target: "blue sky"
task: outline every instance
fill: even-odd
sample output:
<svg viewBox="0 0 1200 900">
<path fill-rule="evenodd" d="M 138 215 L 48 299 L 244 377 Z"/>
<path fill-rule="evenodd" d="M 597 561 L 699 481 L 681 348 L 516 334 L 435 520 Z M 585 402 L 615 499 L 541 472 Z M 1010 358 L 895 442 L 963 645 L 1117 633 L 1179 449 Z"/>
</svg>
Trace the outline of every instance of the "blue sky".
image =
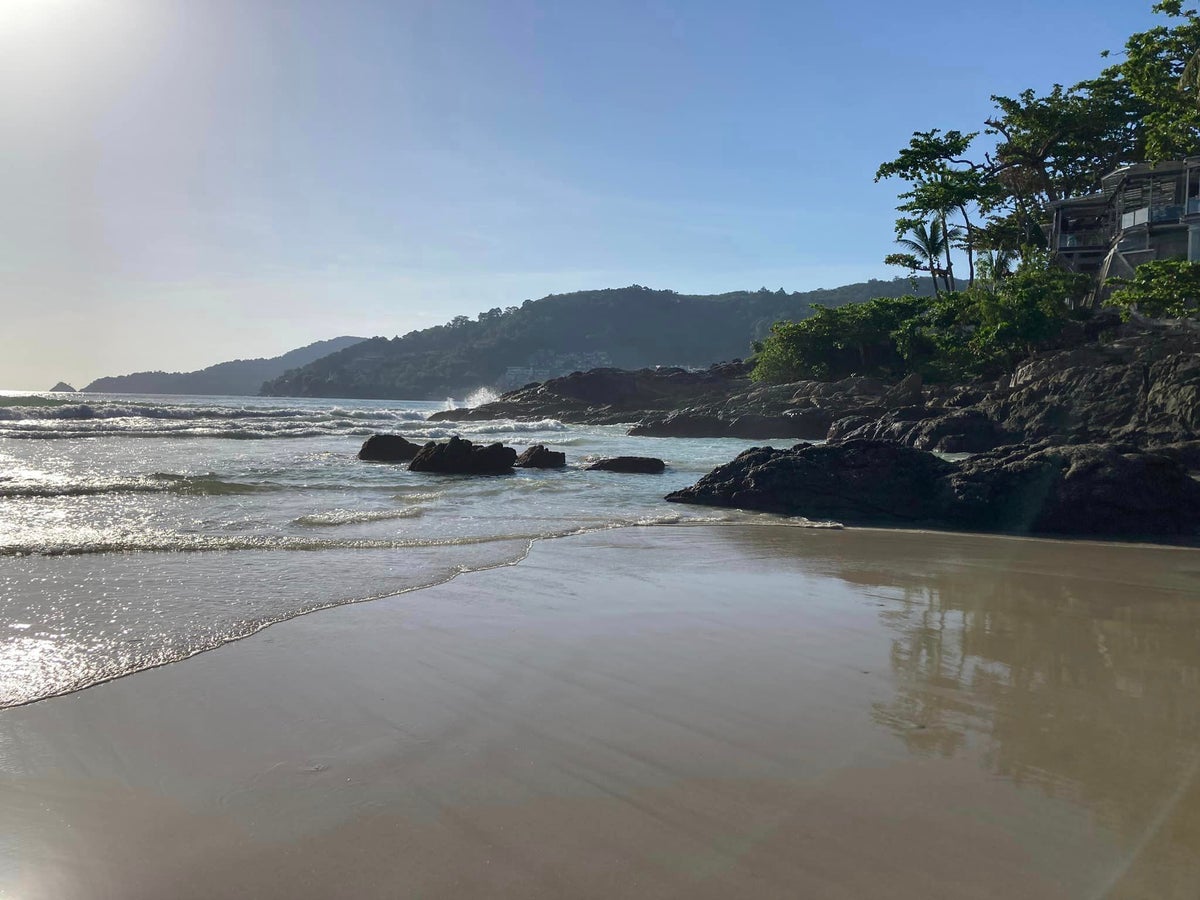
<svg viewBox="0 0 1200 900">
<path fill-rule="evenodd" d="M 229 358 L 270 355 L 335 334 L 394 335 L 549 293 L 636 283 L 702 293 L 762 287 L 803 290 L 898 274 L 880 263 L 891 247 L 896 185 L 872 183 L 874 170 L 920 128 L 976 130 L 990 109 L 989 95 L 1073 83 L 1100 70 L 1099 52 L 1154 23 L 1149 0 L 885 3 L 565 0 L 3 0 L 0 4 L 0 298 L 0 388 L 37 389 L 142 369 L 189 370 Z"/>
</svg>

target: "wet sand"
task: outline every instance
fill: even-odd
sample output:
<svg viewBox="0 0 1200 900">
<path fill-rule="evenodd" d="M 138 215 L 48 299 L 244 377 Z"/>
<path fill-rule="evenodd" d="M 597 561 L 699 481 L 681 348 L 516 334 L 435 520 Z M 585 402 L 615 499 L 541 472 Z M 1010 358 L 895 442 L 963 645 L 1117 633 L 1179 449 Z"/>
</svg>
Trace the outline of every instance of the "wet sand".
<svg viewBox="0 0 1200 900">
<path fill-rule="evenodd" d="M 694 527 L 631 529 L 542 543 L 518 566 L 465 575 L 440 587 L 303 617 L 187 661 L 0 714 L 0 898 L 74 898 L 717 897 L 1195 898 L 1200 880 L 1200 551 L 908 532 Z"/>
</svg>

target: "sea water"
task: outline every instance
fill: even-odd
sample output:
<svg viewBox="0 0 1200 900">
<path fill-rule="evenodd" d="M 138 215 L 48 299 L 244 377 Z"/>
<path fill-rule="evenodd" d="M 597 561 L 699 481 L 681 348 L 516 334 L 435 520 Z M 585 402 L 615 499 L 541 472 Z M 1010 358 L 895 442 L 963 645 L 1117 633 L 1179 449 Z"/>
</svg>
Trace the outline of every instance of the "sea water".
<svg viewBox="0 0 1200 900">
<path fill-rule="evenodd" d="M 446 403 L 416 402 L 89 394 L 58 405 L 0 405 L 0 706 L 29 702 L 208 650 L 304 612 L 404 592 L 445 581 L 458 573 L 518 562 L 536 539 L 631 525 L 764 521 L 769 517 L 664 503 L 664 494 L 692 483 L 754 442 L 627 437 L 624 426 L 571 426 L 550 418 L 542 421 L 430 422 L 427 417 Z M 395 432 L 419 443 L 458 434 L 478 442 L 500 441 L 519 450 L 538 442 L 568 455 L 564 470 L 519 470 L 490 478 L 411 473 L 404 465 L 361 463 L 355 455 L 367 435 Z M 662 476 L 584 471 L 588 461 L 614 455 L 658 455 L 669 465 Z"/>
</svg>

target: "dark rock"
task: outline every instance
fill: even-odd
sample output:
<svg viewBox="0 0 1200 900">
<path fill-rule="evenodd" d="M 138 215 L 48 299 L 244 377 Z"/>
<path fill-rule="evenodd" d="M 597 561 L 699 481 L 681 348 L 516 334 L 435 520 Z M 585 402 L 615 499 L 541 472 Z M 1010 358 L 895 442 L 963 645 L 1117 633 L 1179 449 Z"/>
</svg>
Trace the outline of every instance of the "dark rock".
<svg viewBox="0 0 1200 900">
<path fill-rule="evenodd" d="M 50 392 L 55 392 L 76 393 L 76 390 L 69 384 L 60 381 L 55 386 L 50 389 Z"/>
<path fill-rule="evenodd" d="M 1164 455 L 1137 451 L 1117 445 L 1086 444 L 1071 446 L 1053 446 L 1032 450 L 1024 447 L 1008 448 L 964 461 L 947 481 L 949 510 L 954 526 L 974 529 L 1106 537 L 1172 537 L 1200 535 L 1200 484 L 1190 478 L 1184 466 Z"/>
<path fill-rule="evenodd" d="M 788 415 L 766 415 L 755 413 L 749 413 L 737 417 L 730 421 L 727 434 L 731 437 L 753 440 L 798 437 L 797 431 L 799 424 L 796 419 Z"/>
<path fill-rule="evenodd" d="M 410 471 L 451 474 L 502 474 L 511 472 L 517 457 L 516 451 L 499 443 L 483 446 L 476 446 L 470 441 L 454 436 L 444 443 L 430 443 L 421 448 L 410 464 Z"/>
<path fill-rule="evenodd" d="M 677 368 L 662 368 L 631 371 L 608 368 L 580 372 L 530 385 L 503 395 L 496 401 L 475 407 L 441 411 L 430 415 L 430 421 L 512 418 L 533 420 L 551 417 L 575 423 L 611 424 L 632 422 L 711 402 L 718 402 L 749 388 L 751 382 L 743 376 L 744 365 L 720 364 L 704 371 L 693 372 Z"/>
<path fill-rule="evenodd" d="M 565 453 L 550 450 L 543 445 L 539 444 L 530 447 L 519 456 L 514 463 L 515 467 L 534 468 L 563 468 L 566 463 Z"/>
<path fill-rule="evenodd" d="M 921 406 L 925 401 L 922 377 L 917 373 L 912 373 L 897 384 L 886 391 L 883 398 L 884 405 L 890 407 Z"/>
<path fill-rule="evenodd" d="M 865 421 L 859 419 L 839 422 L 836 434 L 831 431 L 830 440 L 872 439 L 894 441 L 916 449 L 953 453 L 976 453 L 985 452 L 1008 442 L 996 424 L 984 413 L 976 409 L 953 410 L 940 415 L 921 407 L 908 407 L 886 413 L 878 418 Z"/>
<path fill-rule="evenodd" d="M 837 519 L 852 524 L 917 524 L 935 519 L 941 511 L 932 486 L 955 467 L 933 455 L 888 442 L 857 440 L 835 445 L 799 444 L 790 449 L 752 448 L 700 480 L 696 485 L 666 496 L 669 501 L 732 507 L 806 516 L 815 519 Z"/>
<path fill-rule="evenodd" d="M 1187 441 L 1154 446 L 1154 452 L 1167 457 L 1179 463 L 1186 469 L 1193 473 L 1200 472 L 1200 441 Z"/>
<path fill-rule="evenodd" d="M 860 414 L 847 416 L 838 419 L 831 424 L 824 438 L 832 442 L 846 439 L 853 435 L 863 436 L 859 433 L 876 421 L 874 416 Z"/>
<path fill-rule="evenodd" d="M 1072 446 L 1006 447 L 954 464 L 926 452 L 885 441 L 851 440 L 824 446 L 801 444 L 787 450 L 756 447 L 710 473 L 695 485 L 667 496 L 670 501 L 751 509 L 841 521 L 854 525 L 905 525 L 1002 532 L 1195 540 L 1200 534 L 1200 486 L 1181 463 L 1170 456 L 1119 445 L 1084 444 Z"/>
<path fill-rule="evenodd" d="M 643 436 L 689 437 L 711 437 L 726 436 L 730 423 L 716 415 L 708 414 L 696 414 L 689 410 L 683 410 L 664 417 L 652 418 L 637 423 L 628 430 L 628 435 Z"/>
<path fill-rule="evenodd" d="M 634 456 L 623 456 L 611 458 L 601 459 L 587 466 L 587 470 L 593 470 L 629 473 L 659 474 L 665 470 L 665 464 L 663 460 L 655 458 Z"/>
<path fill-rule="evenodd" d="M 358 453 L 358 459 L 366 461 L 391 462 L 400 462 L 412 460 L 417 454 L 421 446 L 411 442 L 399 435 L 387 434 L 377 434 L 369 437 L 364 443 Z"/>
</svg>

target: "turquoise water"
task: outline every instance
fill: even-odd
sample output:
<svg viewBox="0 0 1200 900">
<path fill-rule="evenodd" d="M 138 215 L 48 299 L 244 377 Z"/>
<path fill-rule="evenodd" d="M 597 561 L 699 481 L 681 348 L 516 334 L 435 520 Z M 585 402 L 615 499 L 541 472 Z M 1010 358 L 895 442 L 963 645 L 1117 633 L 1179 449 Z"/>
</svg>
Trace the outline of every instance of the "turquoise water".
<svg viewBox="0 0 1200 900">
<path fill-rule="evenodd" d="M 754 443 L 745 441 L 626 437 L 623 426 L 571 427 L 558 421 L 442 423 L 425 420 L 446 403 L 108 395 L 88 395 L 61 406 L 0 406 L 0 706 L 26 702 L 186 657 L 307 611 L 403 592 L 443 581 L 459 572 L 518 562 L 534 540 L 605 528 L 665 523 L 766 521 L 768 517 L 667 504 L 661 499 Z M 568 454 L 565 471 L 518 470 L 512 475 L 476 478 L 412 473 L 402 466 L 362 463 L 354 457 L 366 436 L 385 430 L 419 442 L 459 434 L 477 441 L 501 441 L 519 450 L 538 442 Z M 598 457 L 623 454 L 661 456 L 669 465 L 660 476 L 585 472 L 581 466 Z"/>
</svg>

